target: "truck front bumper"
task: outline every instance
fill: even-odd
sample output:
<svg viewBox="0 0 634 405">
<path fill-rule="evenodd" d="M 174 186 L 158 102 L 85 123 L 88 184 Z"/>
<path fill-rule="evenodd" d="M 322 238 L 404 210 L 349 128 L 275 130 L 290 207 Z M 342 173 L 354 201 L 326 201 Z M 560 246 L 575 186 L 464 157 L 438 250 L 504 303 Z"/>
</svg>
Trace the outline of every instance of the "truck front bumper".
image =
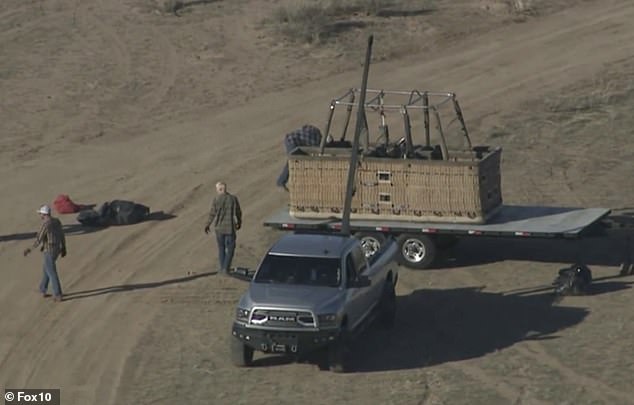
<svg viewBox="0 0 634 405">
<path fill-rule="evenodd" d="M 234 322 L 232 329 L 232 335 L 253 349 L 267 353 L 296 354 L 304 354 L 321 348 L 336 340 L 339 332 L 335 329 L 316 331 L 286 331 L 250 328 Z"/>
</svg>

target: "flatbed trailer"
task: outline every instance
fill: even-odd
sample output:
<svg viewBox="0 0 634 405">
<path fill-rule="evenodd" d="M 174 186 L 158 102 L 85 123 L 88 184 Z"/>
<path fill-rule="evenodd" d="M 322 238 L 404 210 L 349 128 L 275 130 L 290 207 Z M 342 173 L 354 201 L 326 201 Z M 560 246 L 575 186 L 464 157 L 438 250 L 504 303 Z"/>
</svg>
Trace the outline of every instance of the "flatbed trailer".
<svg viewBox="0 0 634 405">
<path fill-rule="evenodd" d="M 513 238 L 541 238 L 578 239 L 590 233 L 592 229 L 612 212 L 608 208 L 575 208 L 536 206 L 502 205 L 494 217 L 484 224 L 396 221 L 360 220 L 350 220 L 350 232 L 361 240 L 367 255 L 370 256 L 378 250 L 387 237 L 396 237 L 399 247 L 399 260 L 401 264 L 414 269 L 422 269 L 430 267 L 433 263 L 438 249 L 449 247 L 460 238 L 481 236 Z M 289 209 L 281 209 L 266 220 L 263 225 L 276 229 L 300 232 L 340 232 L 342 227 L 342 219 L 303 219 L 295 218 L 289 214 Z"/>
</svg>

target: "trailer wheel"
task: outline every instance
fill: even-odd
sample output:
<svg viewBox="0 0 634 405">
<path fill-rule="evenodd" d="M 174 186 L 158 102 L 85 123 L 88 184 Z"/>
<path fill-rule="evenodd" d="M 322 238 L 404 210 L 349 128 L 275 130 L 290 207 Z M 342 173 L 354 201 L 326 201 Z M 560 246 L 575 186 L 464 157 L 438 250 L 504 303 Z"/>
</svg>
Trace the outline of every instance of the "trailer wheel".
<svg viewBox="0 0 634 405">
<path fill-rule="evenodd" d="M 414 269 L 424 269 L 429 267 L 435 259 L 437 248 L 433 239 L 426 235 L 420 235 L 404 234 L 399 237 L 397 241 L 399 248 L 400 254 L 398 258 L 399 263 L 407 267 Z"/>
<path fill-rule="evenodd" d="M 380 250 L 386 239 L 382 233 L 375 232 L 367 233 L 361 232 L 354 235 L 359 240 L 362 247 L 364 251 L 366 258 L 370 258 Z"/>
</svg>

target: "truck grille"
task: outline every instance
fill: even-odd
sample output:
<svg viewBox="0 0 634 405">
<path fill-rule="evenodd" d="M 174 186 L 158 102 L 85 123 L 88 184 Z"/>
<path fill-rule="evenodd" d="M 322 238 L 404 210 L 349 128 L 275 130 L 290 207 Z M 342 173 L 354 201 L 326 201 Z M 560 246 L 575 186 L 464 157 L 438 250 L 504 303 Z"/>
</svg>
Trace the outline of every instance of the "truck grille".
<svg viewBox="0 0 634 405">
<path fill-rule="evenodd" d="M 292 311 L 257 308 L 252 311 L 249 323 L 253 325 L 272 327 L 289 328 L 289 327 L 298 328 L 312 328 L 316 327 L 316 323 L 314 315 L 308 311 Z"/>
</svg>

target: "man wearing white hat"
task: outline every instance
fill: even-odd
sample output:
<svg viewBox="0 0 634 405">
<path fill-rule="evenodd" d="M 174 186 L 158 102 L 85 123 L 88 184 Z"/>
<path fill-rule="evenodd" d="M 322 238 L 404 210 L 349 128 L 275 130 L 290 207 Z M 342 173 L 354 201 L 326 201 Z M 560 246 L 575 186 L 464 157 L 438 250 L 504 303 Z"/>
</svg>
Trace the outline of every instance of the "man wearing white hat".
<svg viewBox="0 0 634 405">
<path fill-rule="evenodd" d="M 57 274 L 56 263 L 58 256 L 66 257 L 66 246 L 65 237 L 61 223 L 58 219 L 51 216 L 51 208 L 47 205 L 42 205 L 38 211 L 42 220 L 42 224 L 32 248 L 34 249 L 41 245 L 44 260 L 43 267 L 43 277 L 39 289 L 43 296 L 48 297 L 47 293 L 49 281 L 52 283 L 53 296 L 55 301 L 62 301 L 62 294 L 61 285 Z M 28 255 L 31 251 L 31 247 L 24 250 L 24 256 Z"/>
</svg>

